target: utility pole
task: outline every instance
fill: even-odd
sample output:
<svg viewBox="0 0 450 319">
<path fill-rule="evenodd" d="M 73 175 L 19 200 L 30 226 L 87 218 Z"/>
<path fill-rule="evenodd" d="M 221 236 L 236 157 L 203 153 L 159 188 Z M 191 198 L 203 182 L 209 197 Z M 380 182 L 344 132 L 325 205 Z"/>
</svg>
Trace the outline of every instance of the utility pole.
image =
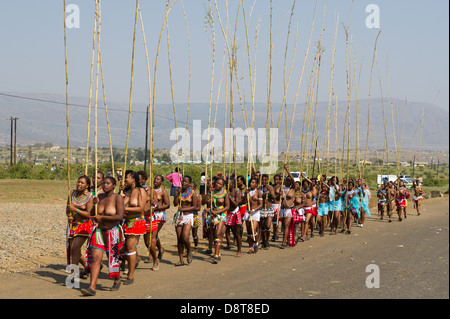
<svg viewBox="0 0 450 319">
<path fill-rule="evenodd" d="M 438 163 L 436 167 L 436 178 L 439 178 L 439 171 L 440 161 L 438 157 Z"/>
<path fill-rule="evenodd" d="M 12 116 L 9 120 L 11 121 L 11 132 L 10 151 L 10 167 L 11 167 L 16 164 L 16 134 L 17 122 L 18 118 L 13 118 Z M 13 126 L 13 122 L 14 120 L 14 124 Z"/>
<path fill-rule="evenodd" d="M 10 138 L 11 136 L 10 147 L 10 167 L 14 166 L 13 165 L 13 119 L 12 117 L 10 118 L 11 124 L 11 133 Z"/>
<path fill-rule="evenodd" d="M 17 119 L 19 118 L 14 118 L 14 165 L 16 165 L 16 139 Z"/>
</svg>

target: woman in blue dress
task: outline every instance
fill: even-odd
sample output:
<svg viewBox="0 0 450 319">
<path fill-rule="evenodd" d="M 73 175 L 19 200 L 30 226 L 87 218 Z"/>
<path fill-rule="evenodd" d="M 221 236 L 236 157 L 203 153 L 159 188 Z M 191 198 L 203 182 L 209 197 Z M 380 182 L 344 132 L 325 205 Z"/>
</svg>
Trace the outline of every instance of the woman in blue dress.
<svg viewBox="0 0 450 319">
<path fill-rule="evenodd" d="M 347 191 L 345 195 L 345 207 L 347 215 L 347 219 L 346 221 L 347 225 L 347 229 L 346 234 L 351 234 L 351 228 L 353 220 L 353 218 L 358 219 L 360 218 L 360 202 L 355 189 L 353 180 L 349 180 L 351 181 L 348 181 L 348 187 Z"/>
<path fill-rule="evenodd" d="M 330 202 L 330 207 L 332 204 L 332 209 L 330 209 L 333 213 L 332 219 L 330 223 L 331 228 L 331 232 L 330 235 L 335 235 L 337 232 L 341 218 L 341 212 L 343 211 L 342 206 L 343 201 L 342 196 L 343 196 L 341 187 L 339 184 L 339 180 L 337 176 L 333 176 L 330 181 L 331 181 L 330 192 L 330 196 L 333 196 L 333 198 Z"/>
<path fill-rule="evenodd" d="M 371 195 L 371 193 L 368 187 L 364 182 L 362 185 L 362 194 L 361 207 L 363 211 L 365 214 L 365 216 L 363 215 L 360 220 L 360 227 L 364 227 L 363 226 L 365 220 L 365 217 L 370 217 L 371 216 L 369 207 L 369 203 Z"/>
</svg>

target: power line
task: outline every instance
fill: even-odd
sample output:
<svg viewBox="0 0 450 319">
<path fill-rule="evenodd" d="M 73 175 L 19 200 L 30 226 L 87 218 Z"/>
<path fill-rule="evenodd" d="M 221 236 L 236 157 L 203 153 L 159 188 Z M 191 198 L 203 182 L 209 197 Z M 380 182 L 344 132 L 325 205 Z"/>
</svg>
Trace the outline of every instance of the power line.
<svg viewBox="0 0 450 319">
<path fill-rule="evenodd" d="M 49 103 L 51 104 L 66 105 L 66 103 L 65 102 L 61 102 L 44 99 L 34 98 L 16 95 L 3 93 L 0 93 L 0 96 L 3 96 L 12 98 L 28 100 L 32 101 Z M 89 108 L 89 106 L 83 104 L 69 103 L 70 106 Z M 166 116 L 155 113 L 154 115 L 157 117 L 163 118 L 169 120 L 174 121 L 174 119 Z M 128 110 L 117 109 L 108 107 L 108 111 L 127 112 L 128 114 Z M 132 113 L 137 113 L 146 114 L 146 111 L 132 111 Z M 182 121 L 178 120 L 177 121 L 177 122 L 182 124 L 186 124 L 187 123 Z M 101 109 L 106 109 L 103 107 L 98 107 Z"/>
<path fill-rule="evenodd" d="M 27 97 L 23 96 L 4 93 L 0 93 L 0 96 L 3 96 L 12 98 L 28 100 L 32 101 L 49 103 L 51 104 L 66 105 L 66 103 L 64 102 L 60 102 L 51 100 L 35 98 Z M 70 106 L 78 107 L 89 108 L 89 106 L 83 104 L 69 103 Z M 174 121 L 174 119 L 166 116 L 155 113 L 154 115 L 157 117 L 163 118 L 172 121 Z M 111 111 L 124 112 L 128 112 L 128 110 L 116 109 L 107 107 L 109 108 L 107 109 Z M 132 113 L 137 113 L 146 114 L 146 111 L 132 111 Z M 177 120 L 178 123 L 183 124 L 187 124 L 187 123 L 183 121 Z M 290 143 L 299 143 L 301 142 L 296 142 L 294 141 Z M 103 107 L 98 107 L 101 109 L 106 109 Z M 282 141 L 286 141 L 283 138 Z"/>
</svg>

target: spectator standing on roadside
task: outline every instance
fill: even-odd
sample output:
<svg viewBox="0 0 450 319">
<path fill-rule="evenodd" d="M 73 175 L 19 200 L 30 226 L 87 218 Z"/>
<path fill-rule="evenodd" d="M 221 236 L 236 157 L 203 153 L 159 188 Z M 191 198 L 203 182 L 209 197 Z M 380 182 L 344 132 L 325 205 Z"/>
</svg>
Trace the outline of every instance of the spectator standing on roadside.
<svg viewBox="0 0 450 319">
<path fill-rule="evenodd" d="M 200 195 L 202 195 L 206 193 L 205 191 L 206 183 L 206 179 L 205 172 L 203 172 L 201 173 L 200 184 Z"/>
<path fill-rule="evenodd" d="M 170 196 L 175 196 L 176 193 L 179 188 L 180 188 L 182 179 L 182 175 L 179 173 L 178 172 L 178 168 L 175 168 L 175 172 L 174 172 L 167 176 L 166 177 L 171 183 L 172 184 L 170 194 Z"/>
</svg>

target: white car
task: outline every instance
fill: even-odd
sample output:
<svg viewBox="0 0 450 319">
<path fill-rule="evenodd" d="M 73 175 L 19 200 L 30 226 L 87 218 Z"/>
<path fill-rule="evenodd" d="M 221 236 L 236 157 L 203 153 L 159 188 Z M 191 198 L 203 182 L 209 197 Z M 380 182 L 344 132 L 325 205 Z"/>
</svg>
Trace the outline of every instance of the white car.
<svg viewBox="0 0 450 319">
<path fill-rule="evenodd" d="M 290 172 L 292 176 L 293 177 L 295 182 L 301 182 L 301 173 L 299 172 Z M 303 172 L 303 176 L 306 177 L 307 177 L 307 176 L 306 172 Z"/>
<path fill-rule="evenodd" d="M 408 175 L 405 175 L 405 177 L 400 176 L 400 178 L 404 183 L 406 187 L 411 188 L 413 185 L 414 178 L 412 178 Z"/>
</svg>

